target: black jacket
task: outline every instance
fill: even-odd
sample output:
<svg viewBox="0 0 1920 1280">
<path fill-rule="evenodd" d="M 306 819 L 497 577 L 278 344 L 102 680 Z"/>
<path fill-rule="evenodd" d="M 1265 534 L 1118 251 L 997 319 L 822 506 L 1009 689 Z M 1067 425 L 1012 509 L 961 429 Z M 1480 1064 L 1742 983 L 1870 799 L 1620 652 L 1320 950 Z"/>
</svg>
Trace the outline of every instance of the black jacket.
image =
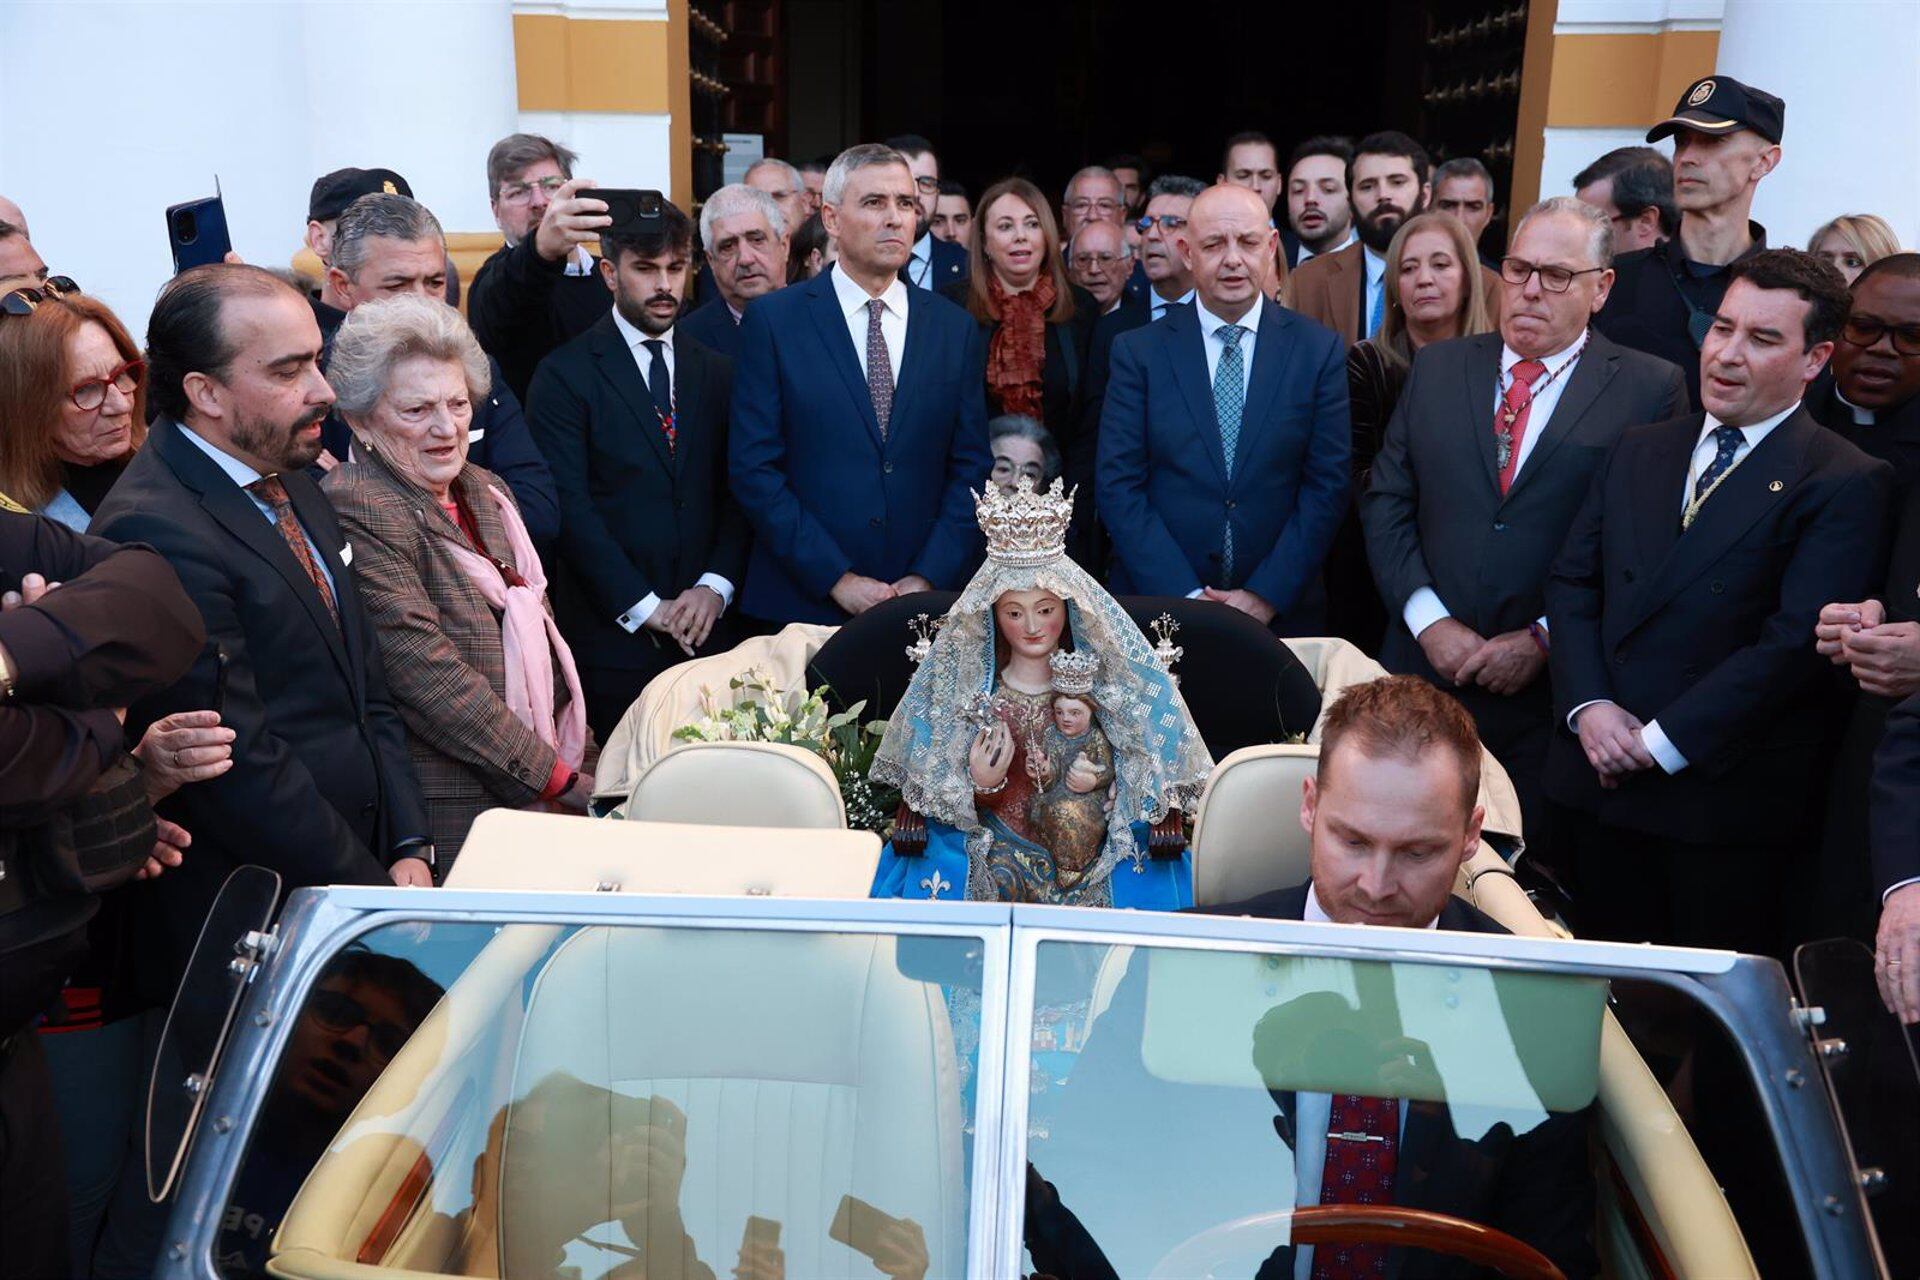
<svg viewBox="0 0 1920 1280">
<path fill-rule="evenodd" d="M 1081 394 L 1084 388 L 1089 342 L 1099 306 L 1090 295 L 1073 285 L 1075 312 L 1067 321 L 1049 321 L 1045 328 L 1045 354 L 1042 375 L 1042 421 L 1065 453 L 1076 428 Z M 965 309 L 968 303 L 970 283 L 964 278 L 941 287 L 938 292 Z M 989 344 L 999 326 L 997 321 L 979 321 L 981 332 Z M 988 413 L 991 418 L 1007 411 L 996 404 L 988 392 Z"/>
<path fill-rule="evenodd" d="M 300 523 L 333 576 L 337 624 L 280 533 L 242 489 L 169 420 L 161 418 L 93 520 L 92 532 L 116 541 L 148 543 L 170 562 L 203 617 L 211 643 L 183 680 L 135 704 L 127 718 L 130 733 L 171 712 L 216 706 L 216 648 L 228 657 L 222 720 L 236 732 L 233 769 L 219 778 L 181 789 L 160 807 L 194 835 L 190 858 L 152 884 L 161 902 L 152 913 L 178 975 L 211 901 L 231 869 L 250 862 L 276 870 L 288 888 L 333 883 L 387 883 L 385 868 L 406 841 L 427 839 L 430 830 L 399 715 L 389 697 L 375 630 L 361 603 L 350 554 L 331 505 L 304 473 L 281 476 Z"/>
<path fill-rule="evenodd" d="M 1920 693 L 1896 705 L 1886 717 L 1884 732 L 1874 757 L 1870 808 L 1871 850 L 1874 890 L 1881 895 L 1896 884 L 1920 877 Z"/>
<path fill-rule="evenodd" d="M 650 593 L 668 599 L 694 585 L 702 573 L 717 573 L 739 589 L 744 579 L 748 541 L 747 524 L 726 483 L 732 364 L 678 329 L 674 336 L 677 441 L 670 453 L 645 381 L 611 314 L 543 362 L 530 391 L 529 409 L 535 437 L 550 461 L 560 495 L 562 518 L 557 554 L 553 558 L 554 603 L 560 625 L 583 665 L 645 670 L 662 664 L 662 650 L 653 632 L 627 633 L 615 620 Z"/>
<path fill-rule="evenodd" d="M 1656 356 L 1678 366 L 1685 376 L 1690 408 L 1700 410 L 1700 346 L 1689 326 L 1696 325 L 1703 334 L 1705 321 L 1693 316 L 1712 317 L 1730 284 L 1727 266 L 1699 276 L 1685 257 L 1681 239 L 1677 236 L 1658 245 L 1621 256 L 1614 261 L 1615 278 L 1607 302 L 1594 319 L 1594 327 L 1616 343 Z M 1754 241 L 1742 260 L 1766 248 L 1766 230 L 1757 223 L 1748 224 Z"/>
<path fill-rule="evenodd" d="M 579 335 L 610 310 L 613 297 L 597 266 L 585 276 L 567 276 L 568 259 L 550 263 L 538 255 L 531 233 L 516 245 L 499 249 L 483 263 L 470 285 L 467 312 L 473 330 L 485 349 L 497 360 L 515 397 L 524 401 L 536 367 L 553 349 Z M 482 461 L 482 465 L 500 474 L 495 465 Z"/>
<path fill-rule="evenodd" d="M 78 535 L 50 519 L 0 509 L 0 591 L 20 591 L 23 577 L 34 572 L 61 585 L 34 604 L 0 613 L 0 648 L 4 648 L 14 681 L 13 696 L 0 701 L 0 911 L 0 955 L 75 928 L 95 910 L 98 900 L 78 896 L 56 901 L 28 894 L 28 872 L 12 862 L 13 833 L 46 820 L 88 792 L 106 767 L 124 753 L 125 734 L 114 710 L 165 688 L 184 673 L 205 644 L 205 630 L 197 610 L 168 564 L 149 549 Z M 14 1029 L 0 1017 L 0 1037 Z"/>
<path fill-rule="evenodd" d="M 712 351 L 731 361 L 739 356 L 739 326 L 726 302 L 716 291 L 710 300 L 684 315 L 675 326 L 679 336 L 693 339 Z"/>
<path fill-rule="evenodd" d="M 1146 1017 L 1147 967 L 1135 958 L 1093 1029 L 1055 1108 L 1049 1141 L 1032 1143 L 1025 1233 L 1037 1270 L 1067 1280 L 1106 1280 L 1117 1272 L 1101 1253 L 1097 1236 L 1112 1226 L 1114 1209 L 1098 1203 L 1079 1203 L 1045 1179 L 1085 1173 L 1088 1155 L 1103 1163 L 1099 1176 L 1128 1180 L 1130 1151 L 1111 1140 L 1103 1116 L 1152 1117 L 1156 1125 L 1188 1136 L 1159 1154 L 1164 1161 L 1140 1173 L 1144 1184 L 1166 1188 L 1168 1196 L 1210 1196 L 1222 1220 L 1248 1210 L 1280 1208 L 1245 1176 L 1269 1160 L 1283 1168 L 1269 1181 L 1272 1188 L 1291 1188 L 1295 1094 L 1273 1091 L 1270 1113 L 1254 1115 L 1246 1088 L 1169 1084 L 1145 1070 L 1141 1050 Z M 1408 1102 L 1396 1177 L 1396 1203 L 1478 1221 L 1515 1236 L 1545 1253 L 1571 1278 L 1593 1276 L 1598 1264 L 1588 1236 L 1594 1212 L 1594 1189 L 1587 1154 L 1587 1111 L 1553 1115 L 1524 1135 L 1498 1124 L 1476 1141 L 1457 1137 L 1444 1103 Z M 1395 1249 L 1388 1254 L 1387 1274 L 1402 1280 L 1479 1275 L 1470 1263 L 1448 1255 Z M 1203 913 L 1295 920 L 1304 918 L 1307 885 L 1208 908 Z M 1448 898 L 1439 926 L 1457 932 L 1506 933 L 1496 922 L 1458 898 Z M 1260 1280 L 1290 1280 L 1295 1271 L 1293 1248 L 1276 1249 L 1259 1270 Z M 1203 1150 L 1219 1164 L 1191 1168 L 1191 1160 Z"/>
<path fill-rule="evenodd" d="M 1552 571 L 1545 598 L 1552 637 L 1550 665 L 1557 723 L 1544 778 L 1547 794 L 1608 824 L 1685 841 L 1779 840 L 1801 820 L 1824 770 L 1819 751 L 1828 689 L 1825 660 L 1815 653 L 1813 631 L 1819 611 L 1830 600 L 1861 600 L 1879 581 L 1893 468 L 1861 453 L 1800 409 L 1779 424 L 1726 477 L 1685 534 L 1681 532 L 1682 495 L 1704 414 L 1630 429 L 1603 465 Z M 1565 717 L 1592 700 L 1612 700 L 1644 722 L 1655 720 L 1689 766 L 1671 777 L 1657 767 L 1630 775 L 1616 790 L 1603 791 Z"/>
</svg>

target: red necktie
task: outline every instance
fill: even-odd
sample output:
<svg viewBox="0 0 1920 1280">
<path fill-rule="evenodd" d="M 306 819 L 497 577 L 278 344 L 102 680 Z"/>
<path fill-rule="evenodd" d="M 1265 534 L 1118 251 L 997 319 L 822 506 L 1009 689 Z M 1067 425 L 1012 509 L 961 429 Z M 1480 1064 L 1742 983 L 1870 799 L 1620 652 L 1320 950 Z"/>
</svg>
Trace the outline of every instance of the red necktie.
<svg viewBox="0 0 1920 1280">
<path fill-rule="evenodd" d="M 1344 1095 L 1332 1096 L 1320 1197 L 1320 1204 L 1371 1205 L 1392 1203 L 1397 1162 L 1399 1103 L 1397 1099 Z M 1374 1280 L 1385 1275 L 1387 1249 L 1384 1245 L 1330 1244 L 1315 1246 L 1311 1280 Z"/>
<path fill-rule="evenodd" d="M 278 475 L 263 478 L 246 485 L 247 490 L 271 508 L 274 514 L 276 527 L 310 580 L 337 624 L 338 620 L 337 604 L 330 585 L 315 559 L 313 550 L 297 521 L 289 497 Z"/>
<path fill-rule="evenodd" d="M 1504 457 L 1497 452 L 1496 459 L 1499 464 L 1499 487 L 1503 496 L 1510 490 L 1517 469 L 1530 418 L 1533 383 L 1546 372 L 1544 363 L 1535 359 L 1523 359 L 1512 368 L 1512 380 L 1497 411 L 1494 427 L 1497 447 L 1504 449 Z"/>
</svg>

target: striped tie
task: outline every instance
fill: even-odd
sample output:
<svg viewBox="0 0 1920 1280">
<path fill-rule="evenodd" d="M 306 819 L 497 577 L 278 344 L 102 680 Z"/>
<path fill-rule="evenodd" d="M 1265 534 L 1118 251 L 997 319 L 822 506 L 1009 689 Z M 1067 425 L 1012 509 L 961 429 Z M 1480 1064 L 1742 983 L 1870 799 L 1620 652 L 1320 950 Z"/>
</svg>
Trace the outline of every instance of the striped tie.
<svg viewBox="0 0 1920 1280">
<path fill-rule="evenodd" d="M 1226 325 L 1217 331 L 1224 348 L 1215 374 L 1214 395 L 1217 422 L 1228 479 L 1231 480 L 1240 436 L 1245 400 L 1245 359 L 1239 345 L 1248 329 L 1237 325 Z M 1223 548 L 1223 572 L 1226 582 L 1231 582 L 1233 569 L 1233 532 L 1230 518 L 1226 526 Z"/>
</svg>

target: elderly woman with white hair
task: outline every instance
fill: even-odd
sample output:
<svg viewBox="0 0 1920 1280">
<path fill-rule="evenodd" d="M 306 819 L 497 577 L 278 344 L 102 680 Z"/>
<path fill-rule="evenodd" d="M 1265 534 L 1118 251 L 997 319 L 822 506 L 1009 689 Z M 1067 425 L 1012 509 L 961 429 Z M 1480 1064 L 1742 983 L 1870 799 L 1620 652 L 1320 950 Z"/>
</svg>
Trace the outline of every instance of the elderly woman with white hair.
<svg viewBox="0 0 1920 1280">
<path fill-rule="evenodd" d="M 351 313 L 337 334 L 327 375 L 355 440 L 354 461 L 335 469 L 324 482 L 351 545 L 366 607 L 376 623 L 389 684 L 402 713 L 444 871 L 480 812 L 498 806 L 585 810 L 592 790 L 585 708 L 573 657 L 550 617 L 543 570 L 507 484 L 467 459 L 473 404 L 489 392 L 488 360 L 460 314 L 435 301 L 409 296 L 362 304 Z"/>
</svg>

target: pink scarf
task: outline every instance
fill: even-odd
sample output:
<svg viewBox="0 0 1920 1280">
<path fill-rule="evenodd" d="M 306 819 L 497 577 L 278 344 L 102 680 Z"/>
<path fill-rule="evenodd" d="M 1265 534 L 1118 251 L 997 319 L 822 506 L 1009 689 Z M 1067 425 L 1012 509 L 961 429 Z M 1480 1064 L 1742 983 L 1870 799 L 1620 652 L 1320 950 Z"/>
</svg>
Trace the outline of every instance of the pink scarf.
<svg viewBox="0 0 1920 1280">
<path fill-rule="evenodd" d="M 507 707 L 571 768 L 579 770 L 584 758 L 587 734 L 583 696 L 575 663 L 567 644 L 543 605 L 547 579 L 524 524 L 512 503 L 495 486 L 486 487 L 498 509 L 523 586 L 509 587 L 499 569 L 487 558 L 456 540 L 448 540 L 456 563 L 492 607 L 501 612 Z M 562 718 L 555 723 L 554 664 L 556 657 L 569 697 Z"/>
</svg>

